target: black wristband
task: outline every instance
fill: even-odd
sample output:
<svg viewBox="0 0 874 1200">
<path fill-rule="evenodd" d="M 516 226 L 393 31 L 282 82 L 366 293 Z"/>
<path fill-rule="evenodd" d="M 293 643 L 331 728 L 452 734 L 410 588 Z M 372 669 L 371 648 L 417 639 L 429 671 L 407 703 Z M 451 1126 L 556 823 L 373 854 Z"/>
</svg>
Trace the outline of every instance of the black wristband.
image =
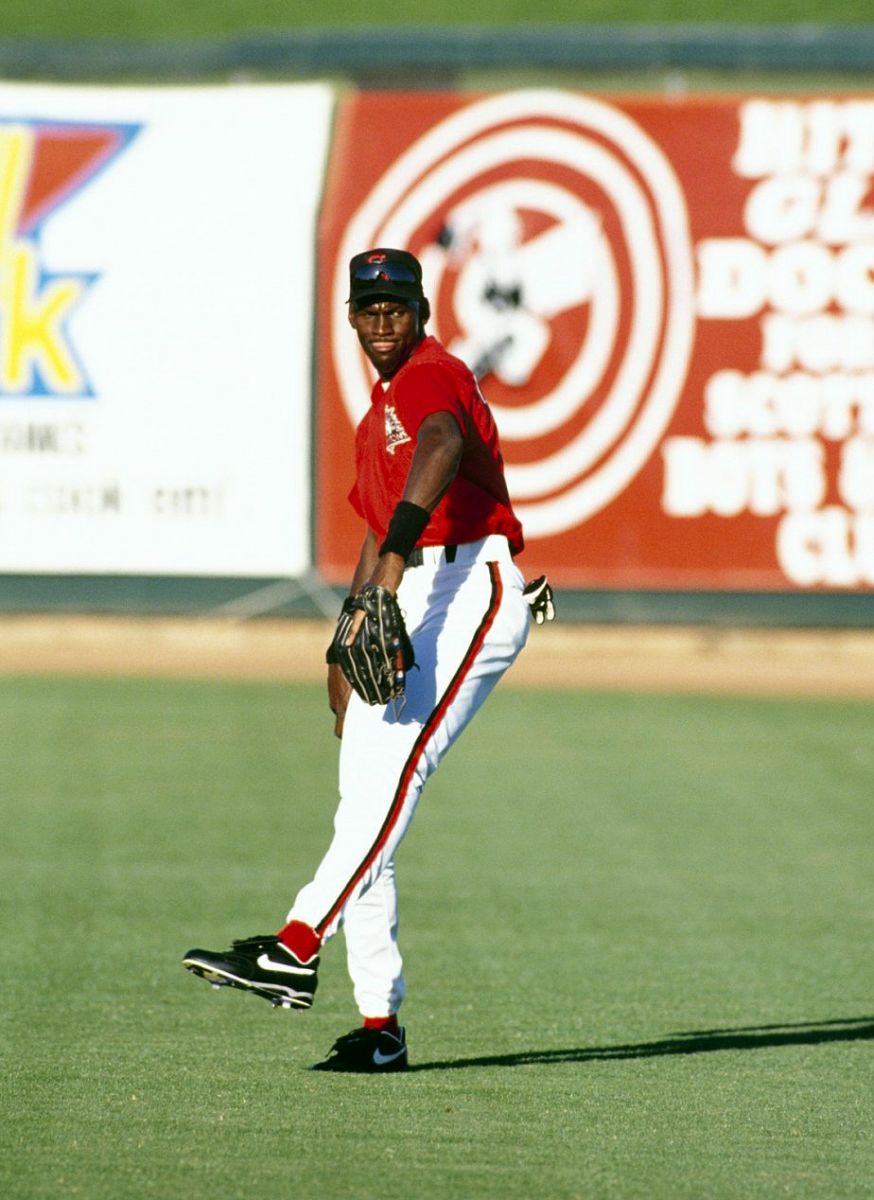
<svg viewBox="0 0 874 1200">
<path fill-rule="evenodd" d="M 409 557 L 430 519 L 428 510 L 412 503 L 403 500 L 398 503 L 390 522 L 386 537 L 379 549 L 379 555 L 391 552 L 399 555 L 405 560 Z"/>
</svg>

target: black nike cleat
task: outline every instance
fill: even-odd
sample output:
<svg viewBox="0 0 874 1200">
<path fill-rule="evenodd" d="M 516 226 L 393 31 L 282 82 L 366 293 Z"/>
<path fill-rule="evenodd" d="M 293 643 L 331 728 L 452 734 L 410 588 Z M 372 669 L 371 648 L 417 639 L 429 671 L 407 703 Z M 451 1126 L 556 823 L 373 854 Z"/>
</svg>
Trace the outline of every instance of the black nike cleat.
<svg viewBox="0 0 874 1200">
<path fill-rule="evenodd" d="M 182 959 L 183 966 L 215 987 L 228 986 L 246 989 L 280 1007 L 304 1009 L 311 1007 L 317 986 L 317 970 L 320 958 L 316 955 L 305 962 L 300 960 L 274 935 L 264 935 L 234 941 L 230 949 L 222 953 L 193 948 Z"/>
<path fill-rule="evenodd" d="M 312 1070 L 354 1073 L 383 1073 L 403 1071 L 409 1067 L 404 1027 L 397 1034 L 384 1030 L 365 1028 L 356 1029 L 336 1041 L 328 1057 L 323 1061 L 313 1065 Z"/>
</svg>

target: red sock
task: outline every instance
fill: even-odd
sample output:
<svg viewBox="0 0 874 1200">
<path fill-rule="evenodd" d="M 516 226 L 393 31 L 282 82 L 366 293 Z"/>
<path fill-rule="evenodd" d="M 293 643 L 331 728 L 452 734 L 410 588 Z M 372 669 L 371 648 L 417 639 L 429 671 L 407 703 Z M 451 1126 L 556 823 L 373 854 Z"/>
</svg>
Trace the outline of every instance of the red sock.
<svg viewBox="0 0 874 1200">
<path fill-rule="evenodd" d="M 302 922 L 293 920 L 284 926 L 277 935 L 279 940 L 302 962 L 307 962 L 318 953 L 321 942 L 314 929 Z"/>
<path fill-rule="evenodd" d="M 363 1021 L 363 1027 L 370 1029 L 384 1030 L 395 1035 L 399 1035 L 400 1029 L 396 1013 L 386 1017 L 365 1017 Z"/>
</svg>

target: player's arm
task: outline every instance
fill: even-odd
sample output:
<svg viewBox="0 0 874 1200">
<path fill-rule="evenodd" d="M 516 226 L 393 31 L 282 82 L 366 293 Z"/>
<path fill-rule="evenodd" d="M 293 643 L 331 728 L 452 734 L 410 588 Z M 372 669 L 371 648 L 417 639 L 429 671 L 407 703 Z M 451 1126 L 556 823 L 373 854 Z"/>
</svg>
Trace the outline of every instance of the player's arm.
<svg viewBox="0 0 874 1200">
<path fill-rule="evenodd" d="M 376 535 L 372 530 L 368 529 L 363 542 L 358 561 L 353 577 L 350 591 L 350 595 L 355 595 L 368 579 L 378 560 L 378 545 Z"/>
<path fill-rule="evenodd" d="M 426 509 L 430 515 L 448 489 L 456 475 L 461 459 L 464 443 L 462 433 L 454 416 L 447 411 L 438 411 L 425 418 L 419 428 L 416 446 L 402 499 Z"/>
<path fill-rule="evenodd" d="M 427 416 L 419 427 L 416 445 L 402 498 L 392 519 L 386 539 L 378 550 L 376 559 L 366 582 L 382 585 L 395 595 L 403 575 L 406 559 L 414 547 L 431 514 L 455 478 L 462 456 L 464 440 L 456 419 L 447 411 L 438 411 Z"/>
<path fill-rule="evenodd" d="M 335 716 L 334 733 L 338 738 L 342 737 L 342 733 L 346 709 L 351 691 L 351 687 L 338 664 L 332 661 L 328 666 L 327 688 L 330 708 Z M 355 595 L 367 580 L 373 570 L 378 558 L 378 546 L 375 534 L 369 528 L 364 539 L 356 568 L 353 577 L 350 594 Z"/>
</svg>

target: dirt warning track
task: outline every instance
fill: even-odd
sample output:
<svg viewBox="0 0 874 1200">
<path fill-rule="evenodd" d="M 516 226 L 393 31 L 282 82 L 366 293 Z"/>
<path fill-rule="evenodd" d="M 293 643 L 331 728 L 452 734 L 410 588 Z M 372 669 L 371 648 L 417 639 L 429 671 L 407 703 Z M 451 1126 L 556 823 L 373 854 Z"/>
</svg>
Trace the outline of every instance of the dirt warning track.
<svg viewBox="0 0 874 1200">
<path fill-rule="evenodd" d="M 510 672 L 504 685 L 579 689 L 874 698 L 874 630 L 738 630 L 703 627 L 604 626 L 557 624 L 532 630 L 528 646 Z M 202 679 L 316 681 L 324 678 L 324 652 L 333 627 L 321 621 L 103 616 L 0 616 L 0 674 L 128 676 Z"/>
</svg>

